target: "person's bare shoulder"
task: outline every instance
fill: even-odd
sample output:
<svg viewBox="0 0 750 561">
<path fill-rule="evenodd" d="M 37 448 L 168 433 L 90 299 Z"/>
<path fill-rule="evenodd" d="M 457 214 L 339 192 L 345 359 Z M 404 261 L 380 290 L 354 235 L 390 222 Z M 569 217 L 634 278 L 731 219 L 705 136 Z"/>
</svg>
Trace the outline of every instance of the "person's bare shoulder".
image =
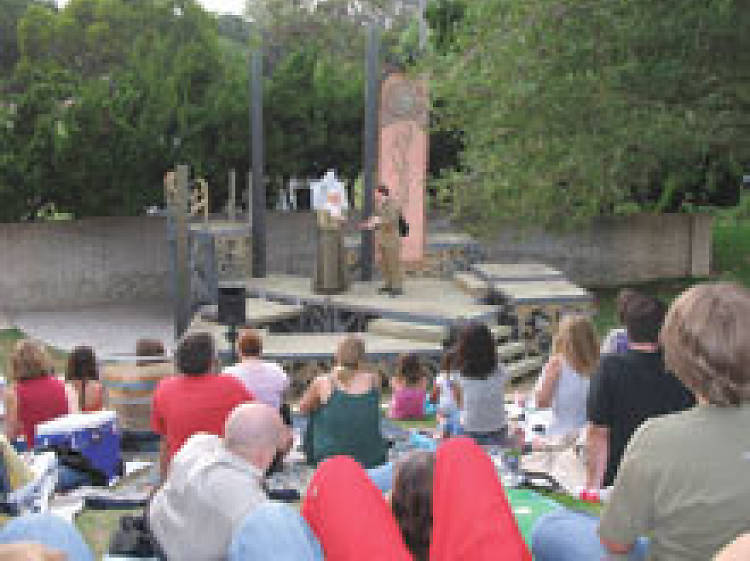
<svg viewBox="0 0 750 561">
<path fill-rule="evenodd" d="M 725 547 L 714 557 L 713 561 L 746 561 L 750 560 L 750 533 L 746 533 Z"/>
</svg>

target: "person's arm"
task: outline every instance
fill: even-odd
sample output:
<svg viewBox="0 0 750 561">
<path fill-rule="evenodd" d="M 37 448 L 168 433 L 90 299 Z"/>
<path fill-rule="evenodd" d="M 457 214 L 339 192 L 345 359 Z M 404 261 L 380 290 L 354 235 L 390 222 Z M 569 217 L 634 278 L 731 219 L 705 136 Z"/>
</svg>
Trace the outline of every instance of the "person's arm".
<svg viewBox="0 0 750 561">
<path fill-rule="evenodd" d="M 654 529 L 655 498 L 657 494 L 656 481 L 664 481 L 659 471 L 659 456 L 664 447 L 650 437 L 648 421 L 634 433 L 625 451 L 608 501 L 602 510 L 598 532 L 602 545 L 613 554 L 625 554 L 629 552 L 638 538 L 650 534 Z"/>
<path fill-rule="evenodd" d="M 160 435 L 159 456 L 159 467 L 162 482 L 166 478 L 169 466 L 169 452 L 167 440 L 167 429 L 165 420 L 162 410 L 162 398 L 163 380 L 157 386 L 152 399 L 151 422 L 151 426 L 154 433 Z"/>
<path fill-rule="evenodd" d="M 610 431 L 616 420 L 614 402 L 614 383 L 607 369 L 607 362 L 603 359 L 598 370 L 592 377 L 590 381 L 587 402 L 586 453 L 586 487 L 592 489 L 598 489 L 602 486 L 608 460 Z"/>
<path fill-rule="evenodd" d="M 535 390 L 535 402 L 537 407 L 542 408 L 548 408 L 552 406 L 552 402 L 557 389 L 560 375 L 562 371 L 562 358 L 558 355 L 553 355 L 543 369 L 540 381 Z"/>
<path fill-rule="evenodd" d="M 746 561 L 750 559 L 750 532 L 741 536 L 725 547 L 715 556 L 713 561 Z"/>
<path fill-rule="evenodd" d="M 159 463 L 161 480 L 164 481 L 168 475 L 170 459 L 169 456 L 169 451 L 166 436 L 162 436 L 160 441 L 159 450 Z"/>
<path fill-rule="evenodd" d="M 32 543 L 15 543 L 13 544 L 4 544 L 0 545 L 0 561 L 65 561 L 68 559 L 66 554 L 58 550 L 50 549 L 43 545 Z"/>
<path fill-rule="evenodd" d="M 8 440 L 12 441 L 20 435 L 22 431 L 21 426 L 18 420 L 18 404 L 15 389 L 11 384 L 5 388 L 4 394 L 5 414 L 5 430 Z"/>
<path fill-rule="evenodd" d="M 299 402 L 299 411 L 303 414 L 309 414 L 321 406 L 320 391 L 320 378 L 314 380 L 306 390 Z"/>
<path fill-rule="evenodd" d="M 66 397 L 68 404 L 68 413 L 76 413 L 80 412 L 79 407 L 78 397 L 78 393 L 74 386 L 72 382 L 65 382 L 65 391 Z"/>
<path fill-rule="evenodd" d="M 370 384 L 373 390 L 379 393 L 381 392 L 382 380 L 380 374 L 376 372 L 372 372 L 370 375 Z"/>
<path fill-rule="evenodd" d="M 586 488 L 591 489 L 601 489 L 607 464 L 609 448 L 609 428 L 589 423 L 586 429 Z"/>
<path fill-rule="evenodd" d="M 459 410 L 463 409 L 463 398 L 461 386 L 458 380 L 453 379 L 450 386 L 454 399 Z"/>
</svg>

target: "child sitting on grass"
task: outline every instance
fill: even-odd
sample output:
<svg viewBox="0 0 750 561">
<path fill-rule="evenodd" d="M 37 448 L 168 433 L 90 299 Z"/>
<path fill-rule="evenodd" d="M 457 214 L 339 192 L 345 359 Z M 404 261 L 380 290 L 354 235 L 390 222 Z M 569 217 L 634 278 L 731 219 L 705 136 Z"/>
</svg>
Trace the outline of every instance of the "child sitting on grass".
<svg viewBox="0 0 750 561">
<path fill-rule="evenodd" d="M 419 420 L 425 418 L 425 407 L 427 380 L 425 371 L 417 355 L 411 353 L 400 356 L 396 375 L 390 379 L 393 392 L 391 404 L 389 410 L 389 418 L 397 420 Z"/>
</svg>

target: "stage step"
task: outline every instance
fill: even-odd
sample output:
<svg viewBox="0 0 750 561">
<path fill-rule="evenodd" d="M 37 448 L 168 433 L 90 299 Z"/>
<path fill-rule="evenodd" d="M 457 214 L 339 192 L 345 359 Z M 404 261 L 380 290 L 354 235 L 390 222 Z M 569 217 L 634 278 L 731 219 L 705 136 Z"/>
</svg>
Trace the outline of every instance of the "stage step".
<svg viewBox="0 0 750 561">
<path fill-rule="evenodd" d="M 506 362 L 513 358 L 523 355 L 526 350 L 526 346 L 524 342 L 518 341 L 502 344 L 497 347 L 497 351 L 498 357 L 501 362 Z"/>
<path fill-rule="evenodd" d="M 454 281 L 457 287 L 467 294 L 479 299 L 486 297 L 489 292 L 489 285 L 487 281 L 481 278 L 476 274 L 472 272 L 459 272 L 454 274 Z"/>
<path fill-rule="evenodd" d="M 446 335 L 447 331 L 444 326 L 386 319 L 381 318 L 373 320 L 368 323 L 367 331 L 378 335 L 434 343 L 441 343 Z M 504 341 L 508 339 L 512 333 L 512 327 L 496 325 L 489 328 L 498 341 Z"/>
<path fill-rule="evenodd" d="M 533 357 L 530 357 L 511 363 L 505 365 L 505 367 L 508 372 L 510 379 L 513 380 L 520 378 L 541 370 L 544 364 L 544 358 L 537 356 Z"/>
</svg>

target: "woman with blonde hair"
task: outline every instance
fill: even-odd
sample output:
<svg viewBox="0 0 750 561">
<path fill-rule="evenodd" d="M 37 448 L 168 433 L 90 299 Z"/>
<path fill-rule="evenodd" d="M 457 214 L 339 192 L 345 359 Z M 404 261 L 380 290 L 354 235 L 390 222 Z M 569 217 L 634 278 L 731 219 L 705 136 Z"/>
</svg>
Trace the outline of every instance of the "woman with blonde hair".
<svg viewBox="0 0 750 561">
<path fill-rule="evenodd" d="M 19 447 L 31 449 L 35 443 L 35 429 L 38 424 L 68 413 L 68 402 L 64 383 L 55 377 L 50 359 L 42 345 L 27 339 L 17 342 L 10 359 L 11 384 L 6 388 L 4 397 L 6 413 L 6 433 L 11 442 L 23 435 L 26 445 Z"/>
<path fill-rule="evenodd" d="M 562 319 L 553 342 L 552 353 L 537 383 L 534 394 L 537 407 L 552 409 L 553 419 L 548 428 L 547 434 L 556 437 L 563 437 L 575 434 L 586 424 L 586 402 L 589 384 L 589 378 L 595 371 L 599 363 L 599 344 L 592 322 L 587 316 L 571 315 Z"/>
<path fill-rule="evenodd" d="M 338 347 L 335 358 L 335 365 L 331 373 L 317 378 L 310 385 L 301 399 L 299 407 L 301 413 L 309 415 L 307 427 L 303 444 L 308 463 L 315 465 L 330 456 L 345 455 L 352 457 L 367 469 L 384 463 L 386 459 L 386 446 L 381 433 L 380 390 L 380 376 L 363 369 L 365 350 L 363 339 L 355 336 L 349 336 L 342 340 Z"/>
</svg>

